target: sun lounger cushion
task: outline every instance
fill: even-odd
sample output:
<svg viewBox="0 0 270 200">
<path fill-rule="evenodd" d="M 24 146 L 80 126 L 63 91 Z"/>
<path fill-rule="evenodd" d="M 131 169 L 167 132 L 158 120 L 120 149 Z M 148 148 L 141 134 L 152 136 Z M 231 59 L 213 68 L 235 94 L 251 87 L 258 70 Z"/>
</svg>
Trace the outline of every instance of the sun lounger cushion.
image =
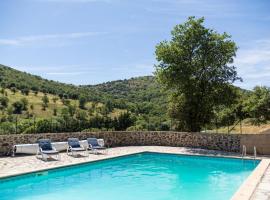
<svg viewBox="0 0 270 200">
<path fill-rule="evenodd" d="M 53 150 L 51 143 L 52 142 L 48 139 L 43 139 L 38 141 L 39 145 L 40 148 L 44 151 L 49 151 Z"/>
<path fill-rule="evenodd" d="M 92 147 L 100 147 L 100 144 L 99 146 L 98 142 L 96 138 L 89 138 L 87 139 L 89 146 L 91 144 Z"/>
<path fill-rule="evenodd" d="M 101 149 L 99 150 L 103 149 L 107 149 L 103 146 L 102 146 L 99 144 L 97 139 L 95 138 L 89 138 L 87 139 L 89 146 L 89 148 L 92 149 L 97 149 L 95 150 Z"/>
<path fill-rule="evenodd" d="M 73 148 L 81 148 L 79 141 L 77 138 L 69 138 L 68 141 L 68 145 L 72 147 Z"/>
</svg>

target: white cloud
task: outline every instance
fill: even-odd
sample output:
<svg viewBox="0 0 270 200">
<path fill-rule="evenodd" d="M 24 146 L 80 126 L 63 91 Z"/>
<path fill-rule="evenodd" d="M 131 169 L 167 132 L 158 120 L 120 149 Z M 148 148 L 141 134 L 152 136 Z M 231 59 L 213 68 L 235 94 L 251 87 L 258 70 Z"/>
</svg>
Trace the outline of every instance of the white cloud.
<svg viewBox="0 0 270 200">
<path fill-rule="evenodd" d="M 218 10 L 223 10 L 223 12 L 227 14 L 233 15 L 237 14 L 238 15 L 240 14 L 234 10 L 233 6 L 227 6 L 229 5 L 222 2 L 213 0 L 203 0 L 205 1 L 199 0 L 151 0 L 153 5 L 150 7 L 144 7 L 145 10 L 152 13 L 171 15 L 184 16 L 185 18 L 188 16 L 203 16 L 207 15 L 208 19 L 211 15 L 216 17 L 220 15 L 215 13 Z M 162 5 L 164 6 L 160 7 L 160 3 L 164 4 Z"/>
<path fill-rule="evenodd" d="M 105 32 L 74 32 L 72 33 L 56 34 L 52 34 L 34 35 L 26 36 L 9 39 L 4 38 L 0 38 L 0 45 L 4 45 L 15 46 L 32 44 L 37 43 L 54 41 L 52 42 L 60 42 L 64 40 L 69 40 L 82 38 L 96 36 L 106 34 Z"/>
<path fill-rule="evenodd" d="M 25 64 L 15 67 L 16 69 L 21 71 L 25 71 L 32 74 L 39 75 L 43 77 L 47 77 L 50 76 L 54 77 L 61 76 L 61 77 L 66 76 L 66 77 L 89 74 L 102 71 L 105 70 L 101 67 L 88 65 L 77 64 L 57 65 L 36 65 Z"/>
<path fill-rule="evenodd" d="M 0 39 L 0 45 L 18 45 L 18 41 L 14 39 Z"/>
<path fill-rule="evenodd" d="M 238 57 L 236 60 L 238 64 L 243 65 L 251 65 L 260 64 L 263 62 L 270 62 L 270 47 L 260 44 L 258 44 L 254 46 L 256 47 L 251 47 L 251 49 L 243 50 L 241 50 L 240 48 Z"/>
<path fill-rule="evenodd" d="M 237 58 L 235 60 L 235 66 L 237 67 L 239 75 L 243 78 L 244 82 L 242 83 L 236 85 L 238 85 L 245 88 L 250 89 L 257 85 L 263 85 L 270 86 L 270 39 L 266 39 L 266 40 L 255 41 L 250 43 L 245 49 L 241 49 L 239 50 Z"/>
<path fill-rule="evenodd" d="M 116 70 L 129 70 L 127 71 L 133 70 L 146 71 L 150 71 L 152 72 L 154 68 L 154 61 L 147 60 L 144 64 L 143 62 L 141 63 L 131 63 L 123 64 L 116 66 L 112 66 L 111 69 Z"/>
<path fill-rule="evenodd" d="M 63 76 L 67 76 L 71 75 L 72 76 L 84 74 L 86 72 L 49 72 L 45 74 L 49 75 L 53 75 L 60 76 L 58 75 Z"/>
</svg>

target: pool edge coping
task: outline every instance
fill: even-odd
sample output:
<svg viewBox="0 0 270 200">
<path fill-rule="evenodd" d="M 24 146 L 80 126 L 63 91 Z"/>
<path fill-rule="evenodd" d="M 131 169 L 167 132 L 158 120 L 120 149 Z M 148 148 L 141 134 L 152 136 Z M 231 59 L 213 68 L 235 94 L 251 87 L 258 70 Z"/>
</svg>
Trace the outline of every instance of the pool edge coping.
<svg viewBox="0 0 270 200">
<path fill-rule="evenodd" d="M 245 180 L 234 194 L 230 200 L 250 200 L 255 192 L 257 187 L 260 183 L 266 171 L 270 165 L 270 159 L 267 159 L 263 158 L 259 164 Z"/>
</svg>

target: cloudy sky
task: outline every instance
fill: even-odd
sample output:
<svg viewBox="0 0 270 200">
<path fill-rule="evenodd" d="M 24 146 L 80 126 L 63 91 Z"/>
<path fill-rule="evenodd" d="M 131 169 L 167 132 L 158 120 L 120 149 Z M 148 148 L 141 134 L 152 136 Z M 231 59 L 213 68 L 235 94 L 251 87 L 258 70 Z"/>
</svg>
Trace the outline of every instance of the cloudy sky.
<svg viewBox="0 0 270 200">
<path fill-rule="evenodd" d="M 250 89 L 257 85 L 270 85 L 270 0 L 264 0 L 153 0 L 0 0 L 0 63 L 6 65 L 50 79 L 68 83 L 81 84 L 93 84 L 113 80 L 152 74 L 154 70 L 155 58 L 154 52 L 156 43 L 170 38 L 170 32 L 174 25 L 184 22 L 188 16 L 206 17 L 205 25 L 220 32 L 225 31 L 232 35 L 239 48 L 235 62 L 239 74 L 245 82 L 236 84 L 244 88 Z"/>
</svg>

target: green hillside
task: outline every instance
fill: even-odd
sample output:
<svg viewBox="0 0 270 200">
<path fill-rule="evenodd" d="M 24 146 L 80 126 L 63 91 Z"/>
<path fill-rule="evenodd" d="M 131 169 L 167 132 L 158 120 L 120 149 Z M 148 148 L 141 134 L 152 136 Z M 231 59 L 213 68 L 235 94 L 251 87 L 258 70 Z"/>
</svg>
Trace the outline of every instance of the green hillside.
<svg viewBox="0 0 270 200">
<path fill-rule="evenodd" d="M 56 81 L 49 80 L 24 72 L 19 71 L 9 67 L 0 64 L 0 86 L 2 87 L 11 89 L 14 88 L 21 91 L 28 90 L 51 94 L 59 96 L 61 98 L 78 99 L 80 95 L 85 95 L 89 101 L 93 101 L 106 103 L 107 100 L 111 100 L 119 107 L 127 107 L 126 103 L 127 104 L 131 103 L 138 104 L 145 102 L 163 104 L 165 103 L 164 92 L 162 92 L 160 86 L 155 80 L 153 76 L 148 76 L 114 81 L 96 85 L 81 86 L 77 86 L 70 84 L 61 83 Z M 124 102 L 120 100 L 126 100 Z"/>
<path fill-rule="evenodd" d="M 0 131 L 5 133 L 10 132 L 42 132 L 51 131 L 51 124 L 56 124 L 57 129 L 52 131 L 77 131 L 87 129 L 105 129 L 116 130 L 137 129 L 144 130 L 149 129 L 158 130 L 165 124 L 168 130 L 168 118 L 166 114 L 166 97 L 158 84 L 152 76 L 134 78 L 127 80 L 119 80 L 96 85 L 78 86 L 47 80 L 40 77 L 16 70 L 6 66 L 0 65 L 0 87 L 1 91 L 0 98 L 0 107 L 1 111 L 0 118 L 1 122 L 0 127 Z M 45 128 L 38 131 L 32 129 L 35 125 L 36 121 L 41 121 L 45 123 Z M 48 101 L 45 108 L 43 99 L 46 95 Z M 119 124 L 121 120 L 127 124 L 122 127 Z M 25 123 L 20 130 L 13 126 L 18 126 Z M 83 109 L 80 105 L 80 101 L 84 102 Z M 67 123 L 72 125 L 63 129 Z M 79 127 L 74 128 L 76 122 Z M 15 109 L 21 109 L 19 112 Z"/>
<path fill-rule="evenodd" d="M 163 115 L 166 110 L 167 100 L 165 91 L 162 91 L 161 86 L 157 82 L 153 76 L 146 76 L 144 77 L 140 77 L 122 80 L 107 82 L 102 84 L 85 86 L 83 87 L 93 90 L 98 91 L 101 96 L 106 96 L 112 99 L 112 100 L 117 106 L 129 109 L 134 112 L 140 114 Z"/>
<path fill-rule="evenodd" d="M 171 120 L 168 115 L 169 106 L 168 103 L 167 92 L 163 91 L 153 76 L 147 76 L 108 82 L 102 84 L 78 86 L 47 80 L 40 77 L 16 70 L 6 66 L 0 65 L 0 133 L 24 133 L 73 131 L 120 130 L 166 130 L 177 128 L 177 119 Z M 270 92 L 269 88 L 263 87 L 257 87 L 252 91 L 243 90 L 239 88 L 235 88 L 238 92 L 238 100 L 230 107 L 216 108 L 216 118 L 204 128 L 211 132 L 239 132 L 243 130 L 246 132 L 260 131 L 260 124 L 267 124 L 270 118 L 269 111 Z"/>
<path fill-rule="evenodd" d="M 96 91 L 92 90 L 86 90 L 77 86 L 70 84 L 66 84 L 55 81 L 49 80 L 42 78 L 39 76 L 34 75 L 24 72 L 2 65 L 0 65 L 0 84 L 2 87 L 9 88 L 15 88 L 19 90 L 29 90 L 58 95 L 58 96 L 67 98 L 76 99 L 78 98 L 80 94 L 87 94 L 91 92 L 94 95 L 91 95 L 93 97 L 97 96 Z"/>
</svg>

